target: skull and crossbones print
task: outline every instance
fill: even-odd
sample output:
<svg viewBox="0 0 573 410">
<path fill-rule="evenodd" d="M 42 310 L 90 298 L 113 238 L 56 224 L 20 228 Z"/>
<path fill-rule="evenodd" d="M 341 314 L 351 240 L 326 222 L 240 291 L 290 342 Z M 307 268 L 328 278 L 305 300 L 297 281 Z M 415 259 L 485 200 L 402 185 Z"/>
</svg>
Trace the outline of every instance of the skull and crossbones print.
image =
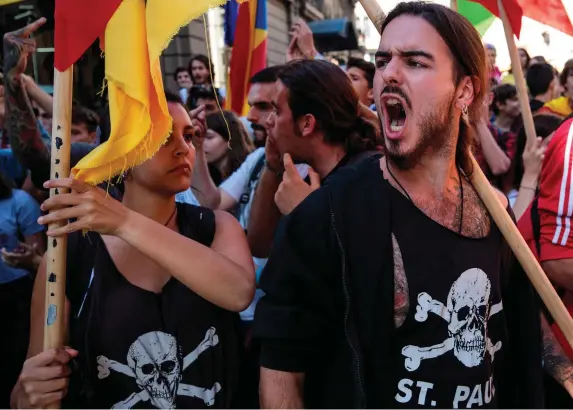
<svg viewBox="0 0 573 410">
<path fill-rule="evenodd" d="M 212 406 L 215 401 L 215 396 L 221 389 L 221 385 L 217 382 L 210 388 L 203 388 L 181 383 L 182 373 L 206 350 L 217 345 L 219 341 L 215 328 L 211 327 L 207 331 L 203 340 L 191 353 L 182 358 L 177 340 L 170 334 L 158 331 L 150 332 L 142 335 L 130 346 L 127 356 L 127 365 L 118 362 L 101 355 L 97 357 L 98 378 L 103 379 L 109 376 L 111 370 L 134 378 L 141 391 L 137 393 L 133 393 L 125 399 L 115 404 L 112 408 L 129 409 L 141 402 L 149 402 L 158 409 L 171 409 L 176 407 L 175 402 L 176 396 L 180 395 L 198 398 L 204 401 L 207 406 Z"/>
<path fill-rule="evenodd" d="M 453 350 L 456 358 L 467 367 L 474 367 L 481 364 L 487 350 L 490 354 L 492 363 L 496 352 L 500 350 L 503 342 L 492 343 L 487 334 L 487 327 L 489 319 L 503 309 L 502 301 L 490 307 L 491 283 L 485 272 L 476 268 L 465 270 L 452 285 L 449 292 L 446 305 L 434 299 L 425 292 L 419 293 L 415 317 L 416 321 L 423 322 L 427 320 L 429 312 L 440 317 L 448 323 L 448 338 L 441 343 L 432 346 L 422 347 L 407 345 L 402 350 L 402 354 L 405 358 L 405 368 L 409 371 L 414 371 L 418 369 L 422 361 L 439 357 Z"/>
</svg>

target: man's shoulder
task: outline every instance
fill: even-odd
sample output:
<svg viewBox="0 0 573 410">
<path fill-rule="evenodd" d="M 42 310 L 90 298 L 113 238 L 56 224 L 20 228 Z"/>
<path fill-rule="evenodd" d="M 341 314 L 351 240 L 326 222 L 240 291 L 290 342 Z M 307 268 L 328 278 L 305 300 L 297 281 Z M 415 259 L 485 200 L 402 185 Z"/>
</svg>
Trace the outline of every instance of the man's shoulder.
<svg viewBox="0 0 573 410">
<path fill-rule="evenodd" d="M 378 156 L 373 156 L 365 159 L 356 165 L 348 165 L 342 168 L 329 179 L 328 184 L 323 186 L 312 193 L 289 215 L 289 219 L 308 218 L 320 218 L 325 209 L 335 212 L 352 208 L 353 205 L 373 202 L 375 196 L 384 196 L 383 192 L 386 186 L 386 182 L 383 177 L 380 169 Z"/>
</svg>

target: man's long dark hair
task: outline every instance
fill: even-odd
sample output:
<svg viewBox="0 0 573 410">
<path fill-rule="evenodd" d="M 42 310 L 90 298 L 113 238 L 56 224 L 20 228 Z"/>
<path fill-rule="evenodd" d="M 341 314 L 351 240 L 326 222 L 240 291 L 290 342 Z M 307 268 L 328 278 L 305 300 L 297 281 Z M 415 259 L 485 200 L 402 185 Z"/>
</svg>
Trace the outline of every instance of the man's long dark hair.
<svg viewBox="0 0 573 410">
<path fill-rule="evenodd" d="M 288 90 L 288 102 L 294 121 L 304 115 L 310 114 L 315 117 L 318 130 L 322 131 L 326 142 L 335 145 L 343 145 L 347 153 L 352 154 L 368 150 L 374 150 L 376 146 L 376 134 L 373 126 L 365 121 L 358 115 L 359 107 L 358 97 L 345 73 L 337 66 L 329 62 L 318 60 L 295 60 L 285 65 L 283 69 L 278 73 L 278 78 Z"/>
<path fill-rule="evenodd" d="M 454 67 L 453 78 L 455 86 L 459 85 L 463 78 L 467 76 L 471 76 L 474 87 L 474 98 L 472 104 L 468 107 L 469 113 L 469 125 L 460 118 L 460 129 L 456 149 L 456 162 L 466 175 L 471 175 L 472 168 L 469 154 L 473 141 L 472 127 L 480 118 L 487 82 L 487 71 L 485 51 L 479 34 L 467 19 L 449 8 L 435 3 L 417 2 L 403 2 L 391 11 L 382 23 L 382 33 L 392 20 L 403 15 L 409 15 L 421 18 L 433 26 L 447 45 L 451 53 Z"/>
</svg>

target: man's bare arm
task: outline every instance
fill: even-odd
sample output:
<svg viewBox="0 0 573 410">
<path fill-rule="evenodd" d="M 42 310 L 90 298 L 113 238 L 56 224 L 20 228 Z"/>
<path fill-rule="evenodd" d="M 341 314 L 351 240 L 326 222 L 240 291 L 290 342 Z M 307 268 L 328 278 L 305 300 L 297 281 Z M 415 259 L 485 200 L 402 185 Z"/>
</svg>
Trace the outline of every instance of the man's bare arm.
<svg viewBox="0 0 573 410">
<path fill-rule="evenodd" d="M 291 373 L 268 369 L 261 366 L 260 379 L 260 400 L 261 408 L 268 409 L 304 409 L 303 394 L 304 373 Z"/>
<path fill-rule="evenodd" d="M 273 241 L 275 232 L 281 218 L 281 214 L 275 203 L 275 195 L 282 179 L 274 172 L 265 167 L 260 179 L 251 206 L 247 231 L 248 244 L 254 257 L 265 258 L 269 256 Z"/>
<path fill-rule="evenodd" d="M 22 74 L 26 68 L 28 55 L 34 51 L 35 45 L 33 40 L 29 39 L 29 35 L 38 29 L 41 25 L 45 23 L 45 19 L 40 19 L 24 28 L 4 35 L 4 60 L 6 119 L 5 124 L 12 150 L 22 165 L 31 169 L 49 164 L 51 154 L 42 139 L 30 100 L 27 94 Z"/>
<path fill-rule="evenodd" d="M 564 351 L 555 337 L 553 332 L 544 316 L 541 314 L 543 341 L 543 361 L 545 371 L 566 389 L 573 398 L 573 364 Z"/>
<path fill-rule="evenodd" d="M 494 175 L 501 175 L 508 171 L 511 164 L 511 161 L 499 146 L 487 126 L 486 121 L 480 121 L 476 127 L 479 140 L 485 159 Z"/>
</svg>

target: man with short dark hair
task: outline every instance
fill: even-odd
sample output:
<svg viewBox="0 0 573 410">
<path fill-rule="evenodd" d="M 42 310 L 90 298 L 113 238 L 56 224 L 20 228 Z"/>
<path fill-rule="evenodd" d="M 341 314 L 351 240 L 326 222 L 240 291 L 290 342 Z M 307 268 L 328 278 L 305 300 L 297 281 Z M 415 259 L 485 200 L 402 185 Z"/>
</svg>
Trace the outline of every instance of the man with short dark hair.
<svg viewBox="0 0 573 410">
<path fill-rule="evenodd" d="M 208 115 L 219 111 L 219 105 L 223 106 L 223 102 L 218 90 L 210 85 L 194 84 L 189 91 L 189 96 L 187 102 L 187 106 L 192 110 L 193 110 L 200 106 L 205 106 L 205 114 Z"/>
<path fill-rule="evenodd" d="M 532 97 L 530 103 L 531 110 L 534 114 L 543 107 L 544 104 L 554 99 L 559 97 L 559 80 L 555 73 L 555 69 L 549 64 L 545 63 L 533 64 L 529 69 L 528 68 L 526 79 L 529 91 Z"/>
<path fill-rule="evenodd" d="M 373 102 L 373 83 L 375 71 L 375 65 L 363 59 L 353 58 L 349 58 L 346 68 L 346 72 L 351 82 L 353 87 L 357 94 L 361 103 L 368 107 L 372 106 Z"/>
<path fill-rule="evenodd" d="M 79 143 L 77 142 L 92 144 L 97 144 L 97 131 L 100 121 L 99 116 L 91 110 L 79 105 L 72 106 L 71 135 L 71 142 L 74 143 Z"/>
<path fill-rule="evenodd" d="M 179 95 L 182 101 L 185 103 L 187 102 L 189 89 L 193 86 L 193 82 L 190 74 L 187 68 L 181 67 L 177 67 L 173 76 L 173 77 L 177 84 L 179 88 Z"/>
</svg>

